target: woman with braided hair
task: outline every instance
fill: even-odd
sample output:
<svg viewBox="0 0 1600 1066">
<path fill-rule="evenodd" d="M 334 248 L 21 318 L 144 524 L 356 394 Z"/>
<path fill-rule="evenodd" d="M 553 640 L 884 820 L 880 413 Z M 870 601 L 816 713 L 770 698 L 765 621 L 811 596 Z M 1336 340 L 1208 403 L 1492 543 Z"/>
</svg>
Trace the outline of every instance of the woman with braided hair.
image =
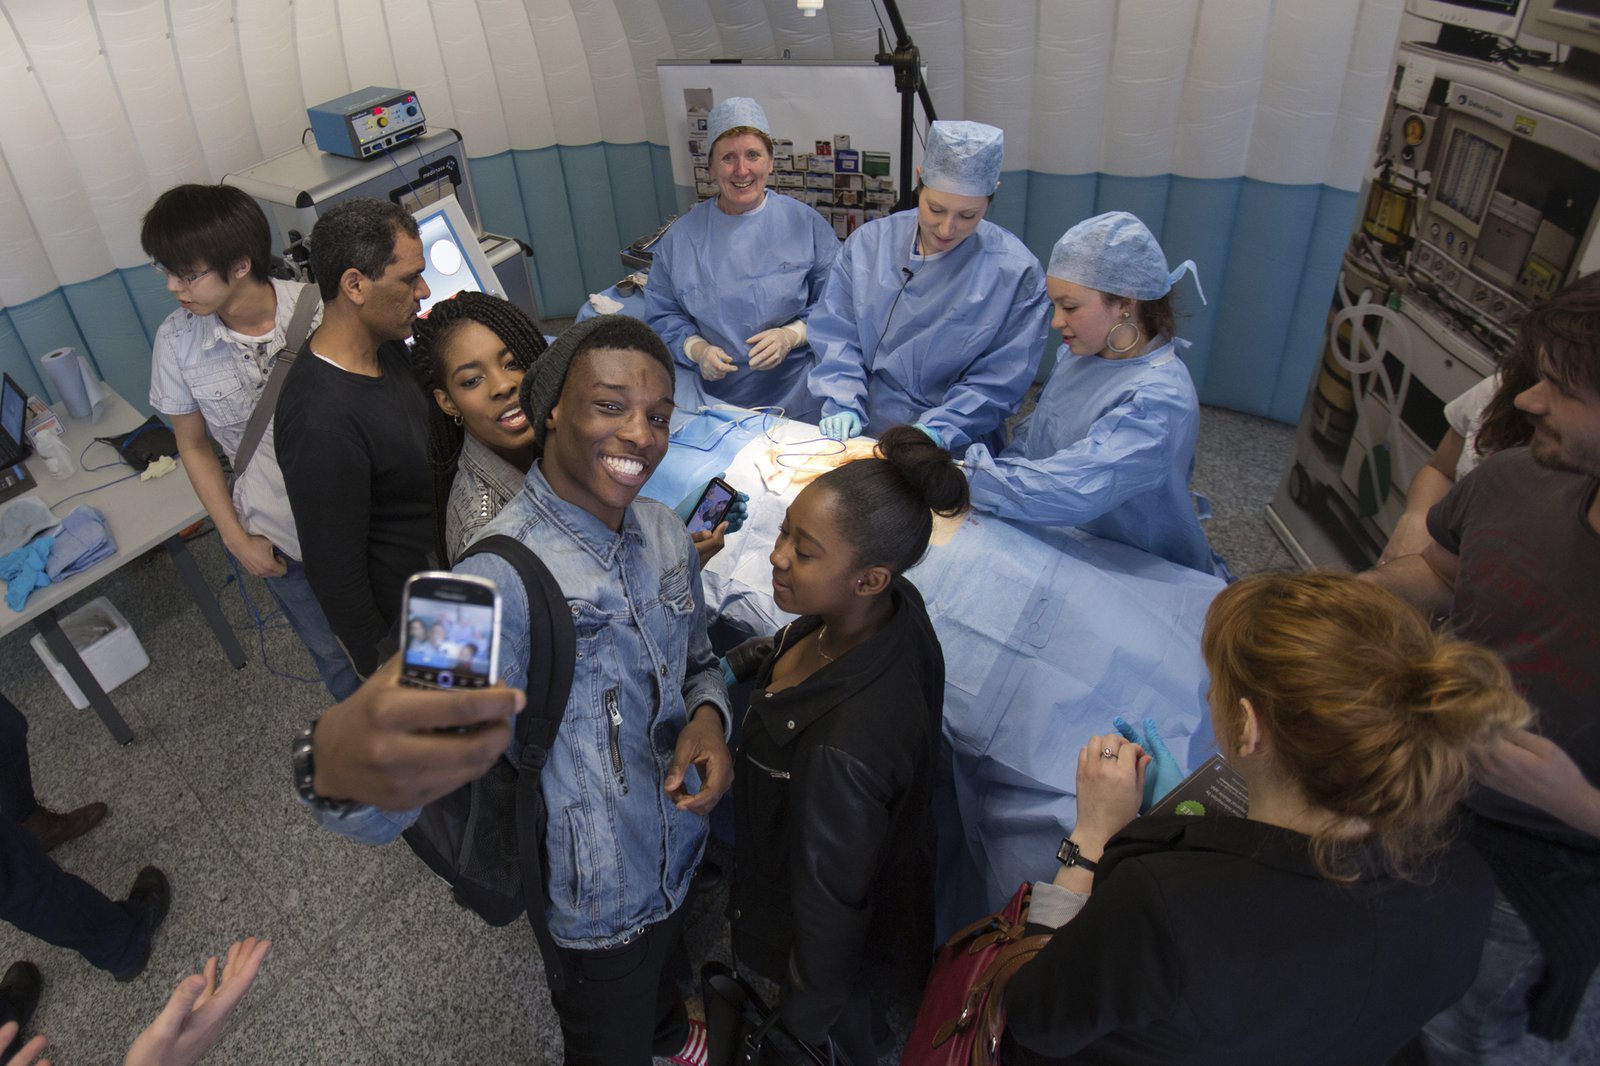
<svg viewBox="0 0 1600 1066">
<path fill-rule="evenodd" d="M 548 346 L 538 325 L 513 304 L 499 297 L 468 291 L 437 303 L 415 325 L 412 353 L 413 367 L 425 391 L 433 396 L 437 406 L 429 412 L 428 456 L 434 475 L 436 512 L 443 515 L 441 559 L 454 561 L 485 525 L 520 488 L 533 458 L 533 430 L 517 399 L 524 372 Z"/>
</svg>

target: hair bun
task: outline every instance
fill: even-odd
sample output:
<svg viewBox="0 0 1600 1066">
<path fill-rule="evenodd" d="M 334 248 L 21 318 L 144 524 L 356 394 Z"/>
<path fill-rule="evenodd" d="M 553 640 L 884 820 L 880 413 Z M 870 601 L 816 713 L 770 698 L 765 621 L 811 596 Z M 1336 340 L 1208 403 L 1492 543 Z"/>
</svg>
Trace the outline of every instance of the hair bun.
<svg viewBox="0 0 1600 1066">
<path fill-rule="evenodd" d="M 909 425 L 896 425 L 885 432 L 878 441 L 877 452 L 922 499 L 928 509 L 947 517 L 961 513 L 969 507 L 968 482 L 949 451 L 936 443 L 921 430 Z"/>
</svg>

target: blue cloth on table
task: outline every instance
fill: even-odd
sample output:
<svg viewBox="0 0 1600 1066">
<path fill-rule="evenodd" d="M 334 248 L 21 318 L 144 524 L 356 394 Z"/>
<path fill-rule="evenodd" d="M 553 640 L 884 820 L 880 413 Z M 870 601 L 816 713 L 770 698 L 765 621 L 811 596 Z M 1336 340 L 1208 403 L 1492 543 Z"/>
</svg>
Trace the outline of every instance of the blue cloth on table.
<svg viewBox="0 0 1600 1066">
<path fill-rule="evenodd" d="M 640 491 L 641 495 L 675 508 L 692 491 L 703 486 L 710 478 L 726 471 L 730 462 L 755 435 L 759 435 L 764 415 L 746 410 L 723 407 L 707 407 L 680 421 L 676 416 L 667 455 Z M 748 493 L 753 492 L 754 486 L 733 483 L 735 488 Z"/>
<path fill-rule="evenodd" d="M 947 661 L 943 749 L 954 779 L 935 799 L 940 838 L 938 909 L 941 936 L 978 915 L 998 909 L 1020 881 L 1053 876 L 1055 848 L 1076 820 L 1075 771 L 1078 751 L 1091 735 L 1108 732 L 1112 718 L 1153 719 L 1181 768 L 1191 771 L 1217 750 L 1204 701 L 1209 682 L 1198 642 L 1206 610 L 1223 583 L 1213 576 L 1169 562 L 1150 553 L 1067 528 L 1030 527 L 977 513 L 908 573 L 926 600 Z M 749 454 L 708 469 L 702 452 L 672 447 L 658 471 L 682 483 L 726 468 L 728 481 L 752 494 L 747 524 L 710 563 L 702 580 L 708 606 L 725 621 L 750 633 L 771 633 L 790 618 L 772 602 L 768 555 L 789 501 L 765 489 Z M 761 424 L 752 420 L 731 429 L 719 448 L 757 440 Z"/>
<path fill-rule="evenodd" d="M 114 554 L 116 547 L 102 513 L 92 506 L 82 504 L 63 518 L 53 543 L 46 568 L 52 581 L 61 581 L 83 571 Z"/>
<path fill-rule="evenodd" d="M 30 594 L 37 588 L 46 587 L 52 582 L 45 569 L 54 539 L 50 536 L 42 536 L 0 558 L 0 579 L 7 582 L 6 603 L 11 610 L 21 612 Z"/>
</svg>

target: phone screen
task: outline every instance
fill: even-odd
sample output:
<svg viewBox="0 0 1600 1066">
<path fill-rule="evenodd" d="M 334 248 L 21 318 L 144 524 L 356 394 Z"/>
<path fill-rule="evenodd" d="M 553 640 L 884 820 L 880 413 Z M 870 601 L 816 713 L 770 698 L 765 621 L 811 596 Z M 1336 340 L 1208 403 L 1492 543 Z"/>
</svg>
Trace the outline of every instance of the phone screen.
<svg viewBox="0 0 1600 1066">
<path fill-rule="evenodd" d="M 691 534 L 702 531 L 714 531 L 729 509 L 734 499 L 734 491 L 722 481 L 714 479 L 709 484 L 688 522 L 687 529 Z"/>
<path fill-rule="evenodd" d="M 494 639 L 494 608 L 488 605 L 463 603 L 417 595 L 414 590 L 407 599 L 406 640 L 402 665 L 402 678 L 423 684 L 443 688 L 484 688 L 494 683 L 490 642 Z"/>
</svg>

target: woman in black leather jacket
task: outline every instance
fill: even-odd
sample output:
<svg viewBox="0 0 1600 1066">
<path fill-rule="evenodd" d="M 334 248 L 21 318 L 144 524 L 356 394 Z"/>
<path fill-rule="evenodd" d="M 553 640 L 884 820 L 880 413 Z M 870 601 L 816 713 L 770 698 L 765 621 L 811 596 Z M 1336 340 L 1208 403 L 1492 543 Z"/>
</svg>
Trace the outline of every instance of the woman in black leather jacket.
<svg viewBox="0 0 1600 1066">
<path fill-rule="evenodd" d="M 931 778 L 941 722 L 944 681 L 943 655 L 917 588 L 902 576 L 928 549 L 933 512 L 954 516 L 967 506 L 966 481 L 947 453 L 917 429 L 901 425 L 884 434 L 875 458 L 849 463 L 808 485 L 790 507 L 771 556 L 775 601 L 800 617 L 773 637 L 745 645 L 729 658 L 735 674 L 756 681 L 737 759 L 735 872 L 729 906 L 734 952 L 741 965 L 781 984 L 779 1011 L 791 1034 L 819 1045 L 831 1037 L 843 1063 L 876 1063 L 873 1032 L 885 994 L 920 988 L 932 945 L 934 831 L 930 811 Z"/>
</svg>

